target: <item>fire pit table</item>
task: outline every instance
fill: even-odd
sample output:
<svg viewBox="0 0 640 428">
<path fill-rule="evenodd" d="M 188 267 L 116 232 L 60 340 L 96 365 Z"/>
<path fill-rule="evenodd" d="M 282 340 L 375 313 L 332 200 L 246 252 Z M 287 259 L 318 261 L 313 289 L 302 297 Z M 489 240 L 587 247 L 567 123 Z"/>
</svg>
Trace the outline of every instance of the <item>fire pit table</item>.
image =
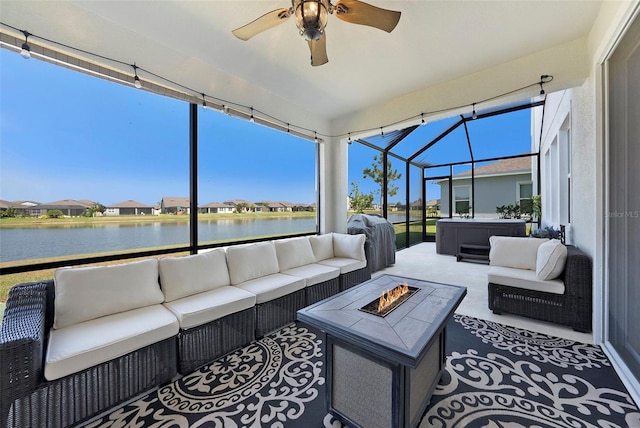
<svg viewBox="0 0 640 428">
<path fill-rule="evenodd" d="M 446 324 L 466 294 L 467 288 L 390 275 L 382 275 L 298 311 L 296 319 L 326 332 L 327 403 L 329 411 L 349 425 L 369 428 L 380 427 L 414 427 L 418 425 L 444 369 Z M 379 299 L 383 294 L 385 299 L 393 294 L 403 294 L 400 298 L 403 302 L 389 304 L 377 313 Z M 389 292 L 404 284 L 407 291 Z"/>
</svg>

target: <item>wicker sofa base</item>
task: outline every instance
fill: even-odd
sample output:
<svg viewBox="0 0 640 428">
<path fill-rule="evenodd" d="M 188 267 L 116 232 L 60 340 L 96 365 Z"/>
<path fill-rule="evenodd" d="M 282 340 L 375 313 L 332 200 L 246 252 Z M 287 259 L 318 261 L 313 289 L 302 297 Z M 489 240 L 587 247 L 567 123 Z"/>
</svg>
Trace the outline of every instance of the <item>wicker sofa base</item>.
<svg viewBox="0 0 640 428">
<path fill-rule="evenodd" d="M 574 298 L 552 293 L 548 293 L 489 283 L 488 290 L 489 308 L 496 314 L 508 313 L 568 326 L 579 332 L 591 332 L 591 311 L 582 310 L 578 308 L 586 306 L 586 302 L 581 302 L 579 298 Z"/>
<path fill-rule="evenodd" d="M 371 273 L 368 267 L 365 267 L 360 269 L 340 275 L 340 291 L 343 291 L 368 280 L 371 279 Z"/>
<path fill-rule="evenodd" d="M 255 306 L 241 311 L 237 312 L 197 327 L 185 330 L 181 330 L 178 336 L 178 372 L 184 375 L 192 372 L 197 368 L 214 360 L 221 356 L 250 343 L 255 339 L 256 321 L 256 315 Z"/>
<path fill-rule="evenodd" d="M 306 306 L 313 304 L 336 294 L 340 291 L 340 285 L 339 276 L 330 280 L 326 281 L 310 286 L 306 287 Z"/>
<path fill-rule="evenodd" d="M 88 419 L 143 392 L 168 382 L 176 375 L 177 359 L 176 337 L 172 337 L 94 367 L 41 385 L 32 393 L 15 401 L 8 411 L 7 427 L 23 428 L 32 427 L 68 427 Z"/>
<path fill-rule="evenodd" d="M 297 291 L 273 300 L 262 303 L 256 305 L 256 338 L 260 338 L 267 334 L 279 329 L 296 321 L 296 312 L 306 306 L 306 290 L 302 289 Z"/>
</svg>

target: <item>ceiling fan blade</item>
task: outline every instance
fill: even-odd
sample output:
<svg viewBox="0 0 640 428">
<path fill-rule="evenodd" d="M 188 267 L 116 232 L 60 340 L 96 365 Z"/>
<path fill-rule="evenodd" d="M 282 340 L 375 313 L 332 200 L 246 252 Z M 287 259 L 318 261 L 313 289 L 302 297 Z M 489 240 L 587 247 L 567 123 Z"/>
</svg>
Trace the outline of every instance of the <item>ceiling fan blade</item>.
<svg viewBox="0 0 640 428">
<path fill-rule="evenodd" d="M 390 33 L 396 26 L 400 18 L 401 12 L 384 9 L 356 0 L 339 0 L 335 7 L 335 15 L 342 20 L 351 23 L 365 25 L 377 28 Z"/>
<path fill-rule="evenodd" d="M 317 41 L 308 41 L 309 46 L 311 54 L 311 66 L 319 66 L 328 63 L 328 58 L 326 50 L 326 30 Z"/>
<path fill-rule="evenodd" d="M 286 8 L 282 8 L 267 13 L 247 24 L 232 31 L 235 36 L 245 41 L 254 36 L 260 33 L 276 26 L 286 21 L 290 16 L 290 9 Z"/>
</svg>

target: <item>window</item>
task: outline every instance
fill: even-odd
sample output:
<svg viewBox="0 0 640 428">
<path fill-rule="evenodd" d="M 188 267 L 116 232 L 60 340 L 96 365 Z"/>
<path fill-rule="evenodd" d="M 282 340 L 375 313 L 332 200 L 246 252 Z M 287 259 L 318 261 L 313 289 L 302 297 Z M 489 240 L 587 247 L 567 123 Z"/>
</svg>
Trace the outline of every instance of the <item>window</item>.
<svg viewBox="0 0 640 428">
<path fill-rule="evenodd" d="M 471 215 L 471 185 L 465 185 L 463 186 L 453 186 L 454 213 L 462 217 L 467 217 Z"/>
<path fill-rule="evenodd" d="M 193 244 L 208 244 L 316 231 L 317 167 L 318 144 L 260 125 L 212 111 L 198 110 L 198 243 L 191 243 L 190 132 L 190 104 L 185 102 L 34 59 L 26 61 L 14 52 L 0 48 L 0 64 L 2 100 L 0 199 L 14 203 L 34 201 L 28 208 L 10 211 L 20 217 L 13 228 L 0 228 L 0 266 L 18 265 L 121 254 L 123 259 L 138 251 L 170 251 Z"/>
<path fill-rule="evenodd" d="M 108 208 L 111 214 L 125 207 L 142 207 L 150 213 L 164 196 L 189 196 L 189 107 L 187 103 L 33 59 L 26 61 L 13 52 L 0 48 L 0 59 L 2 78 L 2 117 L 0 155 L 2 159 L 0 199 L 11 201 L 34 201 L 34 206 L 20 220 L 20 225 L 10 229 L 0 229 L 0 261 L 5 262 L 38 262 L 185 245 L 189 243 L 189 217 L 167 217 L 155 215 L 133 216 L 105 216 Z M 47 215 L 47 219 L 30 218 Z"/>
<path fill-rule="evenodd" d="M 517 202 L 520 207 L 520 213 L 527 215 L 531 215 L 533 211 L 533 182 L 518 182 L 516 191 L 517 197 Z"/>
<path fill-rule="evenodd" d="M 198 198 L 199 206 L 198 239 L 200 245 L 216 244 L 223 241 L 259 238 L 305 232 L 313 233 L 317 230 L 316 191 L 316 163 L 317 145 L 313 142 L 209 109 L 198 109 Z"/>
</svg>

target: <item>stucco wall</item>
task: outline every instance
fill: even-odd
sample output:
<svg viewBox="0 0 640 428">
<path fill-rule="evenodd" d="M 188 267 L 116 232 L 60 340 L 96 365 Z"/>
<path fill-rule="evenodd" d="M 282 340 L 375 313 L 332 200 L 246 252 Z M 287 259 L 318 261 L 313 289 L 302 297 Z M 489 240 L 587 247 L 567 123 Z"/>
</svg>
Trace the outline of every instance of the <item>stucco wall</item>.
<svg viewBox="0 0 640 428">
<path fill-rule="evenodd" d="M 505 205 L 517 203 L 517 182 L 531 182 L 531 174 L 520 174 L 518 175 L 483 177 L 475 177 L 475 218 L 498 218 L 495 207 Z M 441 183 L 441 211 L 443 217 L 448 217 L 449 197 L 448 182 Z M 458 186 L 471 185 L 471 179 L 459 179 L 453 181 L 453 187 Z M 453 217 L 458 217 L 455 213 Z"/>
<path fill-rule="evenodd" d="M 573 192 L 573 205 L 574 215 L 572 216 L 571 237 L 573 244 L 579 247 L 588 254 L 594 256 L 596 244 L 596 216 L 603 214 L 596 212 L 598 208 L 596 201 L 596 172 L 598 167 L 596 163 L 596 143 L 594 123 L 595 119 L 595 83 L 592 75 L 582 86 L 572 89 L 572 108 L 571 112 L 572 128 L 572 170 Z"/>
</svg>

